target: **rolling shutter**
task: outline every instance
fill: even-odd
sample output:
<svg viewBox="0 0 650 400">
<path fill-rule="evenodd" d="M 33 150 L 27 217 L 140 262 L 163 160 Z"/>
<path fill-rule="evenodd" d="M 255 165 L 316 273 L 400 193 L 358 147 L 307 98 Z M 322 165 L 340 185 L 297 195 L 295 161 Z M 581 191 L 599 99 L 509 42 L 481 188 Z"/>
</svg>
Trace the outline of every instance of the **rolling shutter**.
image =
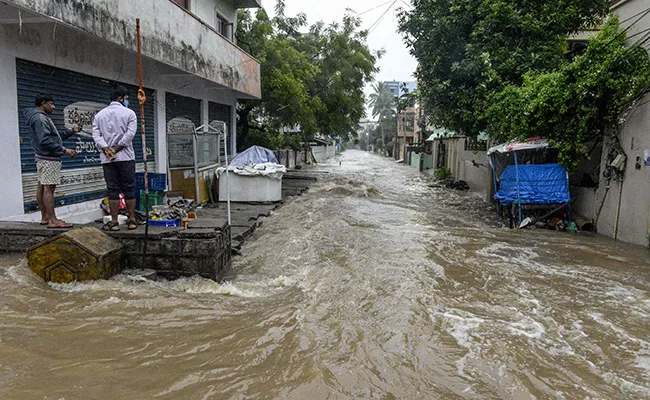
<svg viewBox="0 0 650 400">
<path fill-rule="evenodd" d="M 175 118 L 187 118 L 195 124 L 195 128 L 202 125 L 201 110 L 201 100 L 189 97 L 179 95 L 168 92 L 166 94 L 166 123 Z"/>
<path fill-rule="evenodd" d="M 36 209 L 35 195 L 37 183 L 35 159 L 23 110 L 34 107 L 34 98 L 40 93 L 48 93 L 54 95 L 56 108 L 51 117 L 60 132 L 75 118 L 81 118 L 84 124 L 84 135 L 75 135 L 63 143 L 65 147 L 76 149 L 78 153 L 76 158 L 62 157 L 62 184 L 58 186 L 55 194 L 57 205 L 76 203 L 103 197 L 106 191 L 98 152 L 90 135 L 92 131 L 92 118 L 97 111 L 108 104 L 113 85 L 112 81 L 28 61 L 16 59 L 20 146 L 25 211 L 32 211 Z M 148 100 L 145 104 L 145 122 L 147 133 L 148 162 L 154 162 L 154 99 L 153 90 L 145 89 Z M 131 101 L 129 107 L 135 111 L 138 118 L 138 129 L 133 144 L 140 170 L 143 159 L 139 105 L 136 98 L 137 86 L 119 83 L 129 90 Z"/>
<path fill-rule="evenodd" d="M 215 120 L 227 123 L 226 124 L 227 136 L 227 141 L 229 160 L 232 155 L 231 153 L 232 145 L 231 146 L 232 141 L 231 118 L 232 107 L 227 105 L 209 102 L 209 123 Z M 224 154 L 224 150 L 222 145 L 220 151 L 222 157 Z"/>
</svg>

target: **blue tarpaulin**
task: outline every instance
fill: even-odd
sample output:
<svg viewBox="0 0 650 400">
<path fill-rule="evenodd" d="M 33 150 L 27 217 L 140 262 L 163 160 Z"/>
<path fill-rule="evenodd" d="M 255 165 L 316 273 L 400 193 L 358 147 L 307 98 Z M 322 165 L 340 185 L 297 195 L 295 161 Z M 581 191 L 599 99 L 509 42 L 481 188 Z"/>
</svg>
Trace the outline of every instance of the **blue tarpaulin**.
<svg viewBox="0 0 650 400">
<path fill-rule="evenodd" d="M 506 167 L 500 179 L 499 191 L 493 196 L 503 205 L 508 205 L 513 203 L 530 204 L 542 204 L 565 203 L 570 201 L 569 186 L 568 178 L 566 170 L 558 164 L 526 164 L 524 165 L 510 165 Z"/>
<path fill-rule="evenodd" d="M 260 164 L 269 163 L 269 162 L 277 164 L 279 163 L 272 150 L 259 146 L 253 146 L 240 153 L 235 157 L 231 160 L 230 166 L 242 166 Z"/>
</svg>

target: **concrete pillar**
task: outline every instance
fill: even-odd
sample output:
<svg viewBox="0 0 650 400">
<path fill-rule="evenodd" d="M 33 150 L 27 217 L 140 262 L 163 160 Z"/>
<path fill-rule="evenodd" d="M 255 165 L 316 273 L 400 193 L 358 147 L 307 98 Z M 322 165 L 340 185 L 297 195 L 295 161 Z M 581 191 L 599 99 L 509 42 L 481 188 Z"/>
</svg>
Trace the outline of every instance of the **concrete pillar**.
<svg viewBox="0 0 650 400">
<path fill-rule="evenodd" d="M 201 124 L 207 126 L 209 123 L 209 99 L 206 95 L 205 97 L 202 97 L 201 104 Z"/>
<path fill-rule="evenodd" d="M 166 132 L 166 90 L 158 88 L 155 92 L 155 116 L 154 120 L 155 132 L 155 149 L 156 171 L 158 172 L 167 173 L 168 163 Z"/>
<path fill-rule="evenodd" d="M 237 138 L 237 128 L 236 124 L 237 122 L 236 116 L 237 117 L 236 111 L 237 107 L 237 103 L 235 100 L 235 102 L 231 109 L 231 125 L 230 123 L 231 129 L 231 149 L 229 149 L 231 157 L 231 158 L 235 156 L 237 152 L 236 144 Z"/>
<path fill-rule="evenodd" d="M 15 55 L 6 53 L 0 46 L 0 147 L 3 155 L 0 159 L 0 169 L 2 173 L 2 190 L 0 190 L 0 218 L 23 214 L 24 212 L 20 149 L 19 124 L 18 113 L 16 72 Z"/>
</svg>

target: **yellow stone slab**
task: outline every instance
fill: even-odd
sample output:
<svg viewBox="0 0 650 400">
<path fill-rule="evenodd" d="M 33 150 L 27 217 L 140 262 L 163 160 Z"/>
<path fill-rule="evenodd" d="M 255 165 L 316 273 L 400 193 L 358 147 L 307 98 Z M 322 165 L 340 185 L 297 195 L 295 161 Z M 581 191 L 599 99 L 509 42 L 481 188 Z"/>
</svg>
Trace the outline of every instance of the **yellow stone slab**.
<svg viewBox="0 0 650 400">
<path fill-rule="evenodd" d="M 90 280 L 107 279 L 121 271 L 123 260 L 123 246 L 121 242 L 108 236 L 96 228 L 86 227 L 80 227 L 67 232 L 39 244 L 29 249 L 27 253 L 28 262 L 32 271 L 46 281 L 65 283 Z"/>
</svg>

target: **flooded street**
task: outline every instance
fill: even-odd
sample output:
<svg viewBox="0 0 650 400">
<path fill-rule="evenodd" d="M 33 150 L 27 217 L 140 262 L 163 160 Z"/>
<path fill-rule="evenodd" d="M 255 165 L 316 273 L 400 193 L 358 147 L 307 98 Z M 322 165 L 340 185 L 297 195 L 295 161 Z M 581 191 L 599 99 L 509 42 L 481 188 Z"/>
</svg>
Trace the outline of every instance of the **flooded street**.
<svg viewBox="0 0 650 400">
<path fill-rule="evenodd" d="M 20 255 L 0 257 L 0 399 L 585 399 L 650 399 L 650 250 L 595 236 L 535 230 L 517 232 L 500 225 L 487 205 L 472 194 L 431 187 L 431 179 L 410 168 L 362 151 L 349 151 L 319 169 L 330 172 L 329 176 L 275 212 L 245 245 L 225 283 L 219 284 L 199 277 L 158 283 L 121 274 L 109 281 L 49 286 L 33 275 Z"/>
</svg>

